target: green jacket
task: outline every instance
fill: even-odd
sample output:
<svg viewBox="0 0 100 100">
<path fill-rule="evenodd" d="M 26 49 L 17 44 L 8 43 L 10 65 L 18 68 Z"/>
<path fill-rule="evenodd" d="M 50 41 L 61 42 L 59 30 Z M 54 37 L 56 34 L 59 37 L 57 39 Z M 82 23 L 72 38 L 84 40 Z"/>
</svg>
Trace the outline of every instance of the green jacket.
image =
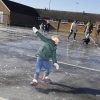
<svg viewBox="0 0 100 100">
<path fill-rule="evenodd" d="M 87 32 L 92 33 L 93 29 L 93 24 L 91 23 L 87 23 L 86 27 L 85 28 L 85 32 Z"/>
<path fill-rule="evenodd" d="M 37 32 L 37 36 L 44 42 L 43 45 L 42 44 L 36 54 L 36 56 L 39 56 L 45 60 L 48 61 L 51 59 L 53 60 L 53 63 L 57 63 L 56 56 L 56 50 L 57 46 L 53 40 L 51 39 L 49 39 L 45 37 L 39 32 Z"/>
</svg>

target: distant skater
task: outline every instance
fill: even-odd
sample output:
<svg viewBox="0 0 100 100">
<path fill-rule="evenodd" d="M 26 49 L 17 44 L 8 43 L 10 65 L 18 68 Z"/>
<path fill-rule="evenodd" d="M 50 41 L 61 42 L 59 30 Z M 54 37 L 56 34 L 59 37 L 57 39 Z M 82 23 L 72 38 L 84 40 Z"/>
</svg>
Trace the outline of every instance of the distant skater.
<svg viewBox="0 0 100 100">
<path fill-rule="evenodd" d="M 70 30 L 70 33 L 68 37 L 68 41 L 69 39 L 72 34 L 73 32 L 74 34 L 73 40 L 75 41 L 76 39 L 77 27 L 78 27 L 77 22 L 77 20 L 73 20 L 75 21 L 71 24 Z"/>
<path fill-rule="evenodd" d="M 100 23 L 97 27 L 97 32 L 96 36 L 99 36 L 100 30 Z"/>
<path fill-rule="evenodd" d="M 91 21 L 92 20 L 89 20 L 86 26 L 84 31 L 85 33 L 85 39 L 82 40 L 84 40 L 83 43 L 84 45 L 84 43 L 88 44 L 90 41 L 90 34 L 92 33 L 93 29 L 93 25 Z"/>
<path fill-rule="evenodd" d="M 42 23 L 38 26 L 40 27 L 40 30 L 43 34 L 43 23 Z"/>
<path fill-rule="evenodd" d="M 47 32 L 49 32 L 50 26 L 49 20 L 48 22 L 47 20 L 46 27 Z"/>
</svg>

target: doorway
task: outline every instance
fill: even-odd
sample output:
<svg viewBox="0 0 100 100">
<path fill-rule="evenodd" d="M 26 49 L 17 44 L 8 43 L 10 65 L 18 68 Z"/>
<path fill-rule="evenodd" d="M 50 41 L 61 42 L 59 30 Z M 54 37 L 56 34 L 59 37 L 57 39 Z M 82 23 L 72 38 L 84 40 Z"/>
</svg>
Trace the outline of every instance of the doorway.
<svg viewBox="0 0 100 100">
<path fill-rule="evenodd" d="M 4 12 L 0 11 L 0 24 L 4 23 L 3 22 L 3 13 Z"/>
</svg>

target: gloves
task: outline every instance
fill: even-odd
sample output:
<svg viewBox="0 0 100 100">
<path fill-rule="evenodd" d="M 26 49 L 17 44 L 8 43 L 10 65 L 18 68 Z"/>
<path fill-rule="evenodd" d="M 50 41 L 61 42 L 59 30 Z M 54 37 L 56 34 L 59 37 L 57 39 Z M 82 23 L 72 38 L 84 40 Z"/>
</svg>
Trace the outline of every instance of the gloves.
<svg viewBox="0 0 100 100">
<path fill-rule="evenodd" d="M 56 63 L 54 63 L 54 65 L 58 71 L 59 68 L 59 65 Z"/>
<path fill-rule="evenodd" d="M 34 33 L 37 34 L 35 33 L 39 30 L 38 29 L 34 27 L 32 28 Z"/>
</svg>

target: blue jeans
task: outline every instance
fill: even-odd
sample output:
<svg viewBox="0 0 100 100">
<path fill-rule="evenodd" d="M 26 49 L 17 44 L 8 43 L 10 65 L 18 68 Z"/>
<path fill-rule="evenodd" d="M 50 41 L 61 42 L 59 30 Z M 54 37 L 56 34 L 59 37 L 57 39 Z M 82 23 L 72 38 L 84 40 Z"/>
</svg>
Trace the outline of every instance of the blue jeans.
<svg viewBox="0 0 100 100">
<path fill-rule="evenodd" d="M 85 35 L 86 38 L 89 38 L 90 34 L 89 32 L 86 32 Z"/>
<path fill-rule="evenodd" d="M 42 67 L 44 67 L 46 71 L 45 72 L 45 76 L 48 76 L 51 70 L 51 66 L 49 61 L 46 61 L 41 58 L 42 57 L 37 57 L 36 68 L 35 74 L 34 78 L 38 80 L 39 75 L 41 71 Z"/>
</svg>

